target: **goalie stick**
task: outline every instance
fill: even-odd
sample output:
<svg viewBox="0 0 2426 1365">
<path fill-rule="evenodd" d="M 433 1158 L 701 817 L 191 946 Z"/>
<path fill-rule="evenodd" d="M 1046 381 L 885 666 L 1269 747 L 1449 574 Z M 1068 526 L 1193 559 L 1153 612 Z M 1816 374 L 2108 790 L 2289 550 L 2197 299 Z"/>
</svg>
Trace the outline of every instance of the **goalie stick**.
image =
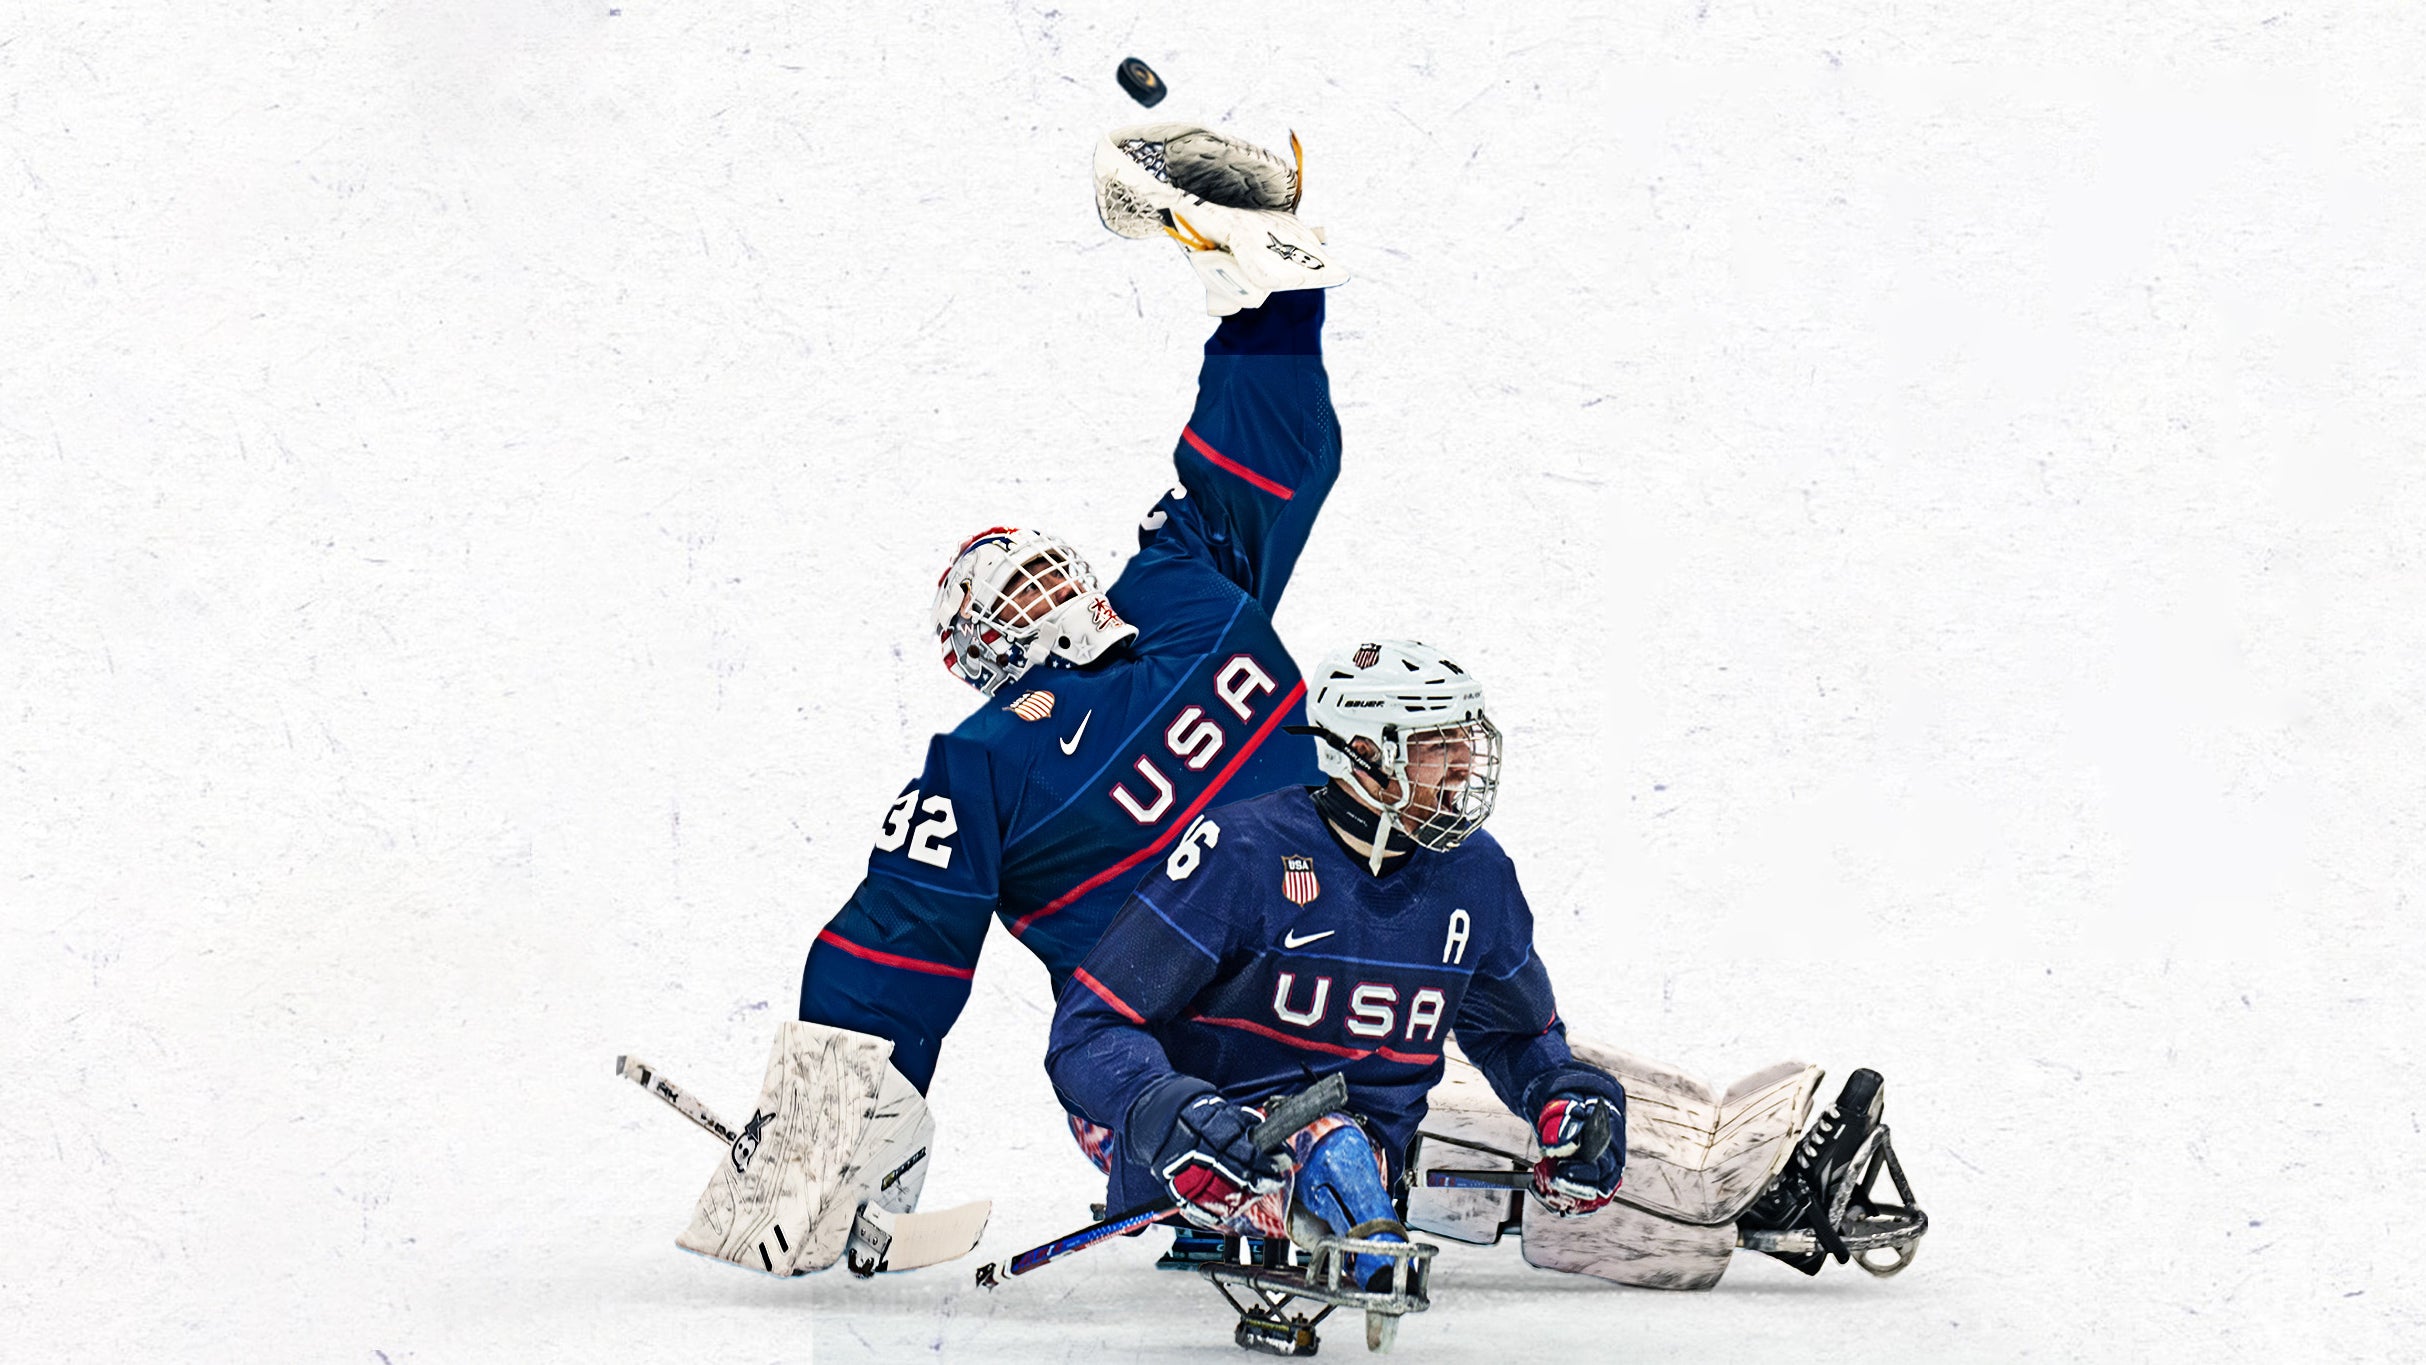
<svg viewBox="0 0 2426 1365">
<path fill-rule="evenodd" d="M 1179 1211 L 1180 1201 L 1173 1195 L 1119 1214 L 1002 1260 L 979 1266 L 973 1275 L 976 1286 L 990 1289 L 1015 1276 L 1026 1274 L 1068 1255 L 1168 1218 Z M 1343 1074 L 1334 1073 L 1276 1104 L 1250 1134 L 1257 1151 L 1267 1153 L 1280 1150 L 1301 1128 L 1346 1103 L 1347 1087 Z"/>
<path fill-rule="evenodd" d="M 977 1201 L 932 1213 L 901 1213 L 871 1202 L 857 1210 L 844 1260 L 851 1273 L 863 1279 L 879 1272 L 915 1269 L 959 1258 L 975 1248 L 991 1211 L 990 1201 Z M 616 1058 L 616 1074 L 634 1082 L 704 1131 L 730 1146 L 740 1136 L 705 1104 L 636 1057 L 626 1054 Z"/>
<path fill-rule="evenodd" d="M 617 1074 L 639 1085 L 708 1133 L 729 1144 L 738 1138 L 737 1132 L 724 1123 L 702 1102 L 656 1072 L 654 1068 L 630 1055 L 620 1055 L 616 1060 Z"/>
</svg>

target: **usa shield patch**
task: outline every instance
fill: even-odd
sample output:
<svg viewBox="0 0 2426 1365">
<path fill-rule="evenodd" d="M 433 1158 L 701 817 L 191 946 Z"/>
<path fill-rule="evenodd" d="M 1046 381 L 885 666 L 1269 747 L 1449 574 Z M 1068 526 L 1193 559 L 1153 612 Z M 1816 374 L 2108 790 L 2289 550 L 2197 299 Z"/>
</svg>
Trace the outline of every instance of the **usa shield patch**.
<svg viewBox="0 0 2426 1365">
<path fill-rule="evenodd" d="M 1352 664 L 1359 669 L 1370 668 L 1378 661 L 1380 646 L 1376 643 L 1366 643 L 1361 645 L 1352 657 Z"/>
<path fill-rule="evenodd" d="M 1054 707 L 1055 698 L 1053 692 L 1042 690 L 1035 690 L 1025 693 L 1005 708 L 1023 719 L 1031 722 L 1044 720 L 1050 716 Z"/>
<path fill-rule="evenodd" d="M 1284 874 L 1282 885 L 1282 896 L 1293 903 L 1302 906 L 1317 898 L 1319 888 L 1311 859 L 1297 855 L 1283 855 Z"/>
</svg>

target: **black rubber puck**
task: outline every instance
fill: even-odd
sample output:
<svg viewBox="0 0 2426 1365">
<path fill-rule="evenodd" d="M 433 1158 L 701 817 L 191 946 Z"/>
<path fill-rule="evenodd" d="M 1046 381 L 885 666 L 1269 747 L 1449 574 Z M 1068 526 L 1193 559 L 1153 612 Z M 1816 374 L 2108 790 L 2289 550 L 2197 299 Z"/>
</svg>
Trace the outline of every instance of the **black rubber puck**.
<svg viewBox="0 0 2426 1365">
<path fill-rule="evenodd" d="M 1116 69 L 1116 79 L 1121 88 L 1142 106 L 1151 107 L 1161 102 L 1168 93 L 1168 89 L 1156 72 L 1141 59 L 1129 57 L 1122 60 Z"/>
</svg>

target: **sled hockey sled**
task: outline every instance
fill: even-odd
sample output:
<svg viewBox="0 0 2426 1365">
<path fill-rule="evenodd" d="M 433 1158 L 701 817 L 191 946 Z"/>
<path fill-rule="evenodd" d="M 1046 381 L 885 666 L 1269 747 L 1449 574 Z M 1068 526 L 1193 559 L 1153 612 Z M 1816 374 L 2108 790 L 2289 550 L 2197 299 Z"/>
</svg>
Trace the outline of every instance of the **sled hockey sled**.
<svg viewBox="0 0 2426 1365">
<path fill-rule="evenodd" d="M 1438 1246 L 1420 1242 L 1323 1236 L 1298 1257 L 1290 1257 L 1291 1242 L 1279 1237 L 1263 1240 L 1261 1259 L 1242 1256 L 1242 1238 L 1224 1238 L 1226 1258 L 1200 1265 L 1197 1272 L 1213 1285 L 1239 1314 L 1233 1340 L 1244 1349 L 1278 1356 L 1307 1357 L 1319 1351 L 1318 1324 L 1340 1308 L 1363 1311 L 1368 1351 L 1387 1352 L 1394 1343 L 1400 1318 L 1429 1308 L 1429 1275 Z M 1387 1279 L 1376 1288 L 1361 1288 L 1350 1270 L 1356 1255 L 1387 1261 Z M 1319 1306 L 1310 1314 L 1293 1311 L 1301 1304 Z"/>
</svg>

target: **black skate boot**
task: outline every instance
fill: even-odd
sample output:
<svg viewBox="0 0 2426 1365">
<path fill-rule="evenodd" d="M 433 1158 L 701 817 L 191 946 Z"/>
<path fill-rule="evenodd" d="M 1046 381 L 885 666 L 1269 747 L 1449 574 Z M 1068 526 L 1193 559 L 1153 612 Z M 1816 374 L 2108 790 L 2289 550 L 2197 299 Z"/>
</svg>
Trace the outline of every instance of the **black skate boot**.
<svg viewBox="0 0 2426 1365">
<path fill-rule="evenodd" d="M 1818 1117 L 1777 1179 L 1737 1221 L 1741 1244 L 1764 1252 L 1809 1275 L 1816 1275 L 1831 1254 L 1841 1263 L 1851 1258 L 1843 1225 L 1851 1211 L 1852 1183 L 1861 1175 L 1864 1189 L 1876 1178 L 1876 1153 L 1864 1151 L 1865 1143 L 1880 1126 L 1883 1109 L 1883 1078 L 1875 1071 L 1863 1067 L 1851 1073 L 1835 1102 Z M 1870 1155 L 1870 1171 L 1856 1173 L 1856 1158 Z"/>
</svg>

